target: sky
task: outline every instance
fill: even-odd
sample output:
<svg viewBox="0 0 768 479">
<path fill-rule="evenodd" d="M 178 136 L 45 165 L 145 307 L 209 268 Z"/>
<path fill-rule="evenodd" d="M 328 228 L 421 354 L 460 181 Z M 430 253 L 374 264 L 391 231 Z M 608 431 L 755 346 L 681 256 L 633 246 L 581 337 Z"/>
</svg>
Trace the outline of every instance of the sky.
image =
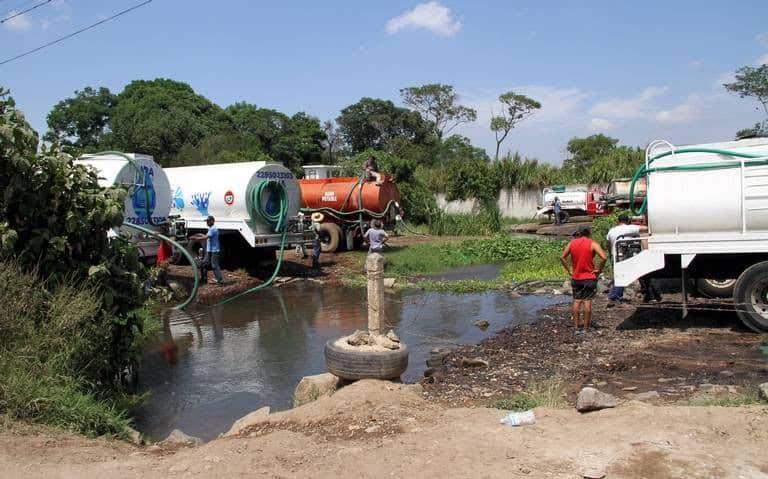
<svg viewBox="0 0 768 479">
<path fill-rule="evenodd" d="M 133 79 L 170 78 L 188 83 L 198 92 L 223 107 L 240 100 L 291 114 L 302 110 L 323 120 L 336 118 L 341 109 L 365 96 L 389 99 L 400 105 L 399 88 L 430 83 L 453 84 L 461 103 L 478 109 L 478 121 L 455 129 L 492 154 L 496 143 L 487 123 L 501 93 L 511 90 L 541 101 L 542 109 L 514 129 L 502 148 L 558 165 L 565 158 L 568 139 L 602 132 L 628 145 L 642 146 L 659 137 L 677 144 L 723 141 L 763 118 L 754 101 L 726 92 L 722 86 L 739 66 L 768 63 L 768 0 L 729 2 L 704 0 L 650 1 L 427 1 L 242 1 L 154 0 L 144 6 L 58 44 L 0 66 L 0 85 L 8 89 L 37 131 L 46 131 L 46 116 L 54 104 L 87 86 L 105 86 L 117 93 Z M 42 3 L 38 8 L 0 24 L 0 61 L 48 43 L 141 2 L 136 0 L 0 0 L 1 19 Z"/>
</svg>

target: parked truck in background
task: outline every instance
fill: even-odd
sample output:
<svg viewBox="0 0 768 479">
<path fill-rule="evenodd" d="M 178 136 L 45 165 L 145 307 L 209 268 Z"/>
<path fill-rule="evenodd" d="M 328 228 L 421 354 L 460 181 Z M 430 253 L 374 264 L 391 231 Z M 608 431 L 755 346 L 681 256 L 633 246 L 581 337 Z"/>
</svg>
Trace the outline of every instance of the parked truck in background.
<svg viewBox="0 0 768 479">
<path fill-rule="evenodd" d="M 542 192 L 542 201 L 537 211 L 536 216 L 541 216 L 546 215 L 550 218 L 554 213 L 554 203 L 556 197 L 560 200 L 562 221 L 567 222 L 570 217 L 577 216 L 601 216 L 607 214 L 604 202 L 605 192 L 599 188 L 583 186 L 555 186 L 544 188 Z"/>
<path fill-rule="evenodd" d="M 630 200 L 632 204 L 637 180 L 642 177 L 647 178 L 647 194 L 642 206 L 634 213 L 645 215 L 649 235 L 641 241 L 629 238 L 617 240 L 614 249 L 614 281 L 619 286 L 626 286 L 644 275 L 681 278 L 684 315 L 688 311 L 687 300 L 688 278 L 709 278 L 716 281 L 734 280 L 732 296 L 736 312 L 743 323 L 755 331 L 768 331 L 768 138 L 755 138 L 726 142 L 676 147 L 667 141 L 657 140 L 647 146 L 645 162 L 635 175 Z"/>
</svg>

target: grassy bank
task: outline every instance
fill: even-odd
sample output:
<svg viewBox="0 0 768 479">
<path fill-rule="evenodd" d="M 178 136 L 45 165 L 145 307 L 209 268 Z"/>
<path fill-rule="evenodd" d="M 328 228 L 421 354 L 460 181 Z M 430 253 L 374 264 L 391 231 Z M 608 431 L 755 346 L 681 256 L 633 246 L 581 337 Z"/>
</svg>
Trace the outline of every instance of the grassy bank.
<svg viewBox="0 0 768 479">
<path fill-rule="evenodd" d="M 565 242 L 534 239 L 516 239 L 503 235 L 497 235 L 492 237 L 460 240 L 446 240 L 437 238 L 434 242 L 421 243 L 407 246 L 393 246 L 385 252 L 386 259 L 385 274 L 389 277 L 398 277 L 401 284 L 408 283 L 409 287 L 434 291 L 457 292 L 473 292 L 503 288 L 514 282 L 533 280 L 547 280 L 566 279 L 566 274 L 559 262 L 559 257 Z M 455 268 L 484 264 L 503 264 L 500 274 L 496 279 L 487 280 L 431 281 L 422 277 Z M 366 283 L 362 274 L 355 274 L 346 278 L 345 283 L 351 286 L 362 286 Z M 361 267 L 365 257 L 365 253 L 359 252 L 359 259 Z"/>
<path fill-rule="evenodd" d="M 8 418 L 51 425 L 93 436 L 104 435 L 123 436 L 129 423 L 126 411 L 130 401 L 116 390 L 89 379 L 85 372 L 93 361 L 105 361 L 104 342 L 106 332 L 101 331 L 94 320 L 102 306 L 101 298 L 93 290 L 81 285 L 73 284 L 52 285 L 32 274 L 24 273 L 15 263 L 0 263 L 0 304 L 4 305 L 0 318 L 0 412 Z M 141 339 L 155 331 L 154 320 L 146 310 L 136 312 L 142 326 L 131 346 L 138 350 L 141 346 Z"/>
</svg>

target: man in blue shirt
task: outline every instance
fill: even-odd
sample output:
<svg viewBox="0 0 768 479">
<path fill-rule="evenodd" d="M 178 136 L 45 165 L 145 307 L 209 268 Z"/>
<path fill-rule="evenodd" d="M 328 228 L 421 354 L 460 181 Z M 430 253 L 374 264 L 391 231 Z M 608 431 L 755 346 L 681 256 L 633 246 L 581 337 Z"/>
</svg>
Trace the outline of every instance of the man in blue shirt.
<svg viewBox="0 0 768 479">
<path fill-rule="evenodd" d="M 190 239 L 206 239 L 206 253 L 201 268 L 202 278 L 202 282 L 205 283 L 207 279 L 207 271 L 212 268 L 218 286 L 223 286 L 224 283 L 223 276 L 219 263 L 220 253 L 221 253 L 220 246 L 219 232 L 215 225 L 215 218 L 212 216 L 208 216 L 206 223 L 209 229 L 205 235 L 201 234 L 193 236 Z"/>
</svg>

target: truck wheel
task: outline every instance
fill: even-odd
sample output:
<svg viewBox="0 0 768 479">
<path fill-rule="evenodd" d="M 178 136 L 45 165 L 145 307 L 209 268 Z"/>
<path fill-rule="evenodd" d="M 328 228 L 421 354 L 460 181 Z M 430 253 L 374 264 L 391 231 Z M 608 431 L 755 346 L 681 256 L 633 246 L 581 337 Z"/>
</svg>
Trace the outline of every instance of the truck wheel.
<svg viewBox="0 0 768 479">
<path fill-rule="evenodd" d="M 336 223 L 321 223 L 318 234 L 320 236 L 321 248 L 321 253 L 332 253 L 338 250 L 342 235 L 342 230 Z"/>
<path fill-rule="evenodd" d="M 370 379 L 397 379 L 407 369 L 408 361 L 408 349 L 404 344 L 400 343 L 400 349 L 374 352 L 370 351 L 360 351 L 341 348 L 335 345 L 336 339 L 331 339 L 325 345 L 325 355 L 327 370 L 338 377 L 349 380 Z"/>
<path fill-rule="evenodd" d="M 768 332 L 768 262 L 760 262 L 749 267 L 740 275 L 735 284 L 733 296 L 739 318 L 749 328 L 757 332 Z"/>
<path fill-rule="evenodd" d="M 723 280 L 703 278 L 699 278 L 696 283 L 697 289 L 706 296 L 710 298 L 722 298 L 729 297 L 733 295 L 736 279 L 727 279 Z"/>
</svg>

